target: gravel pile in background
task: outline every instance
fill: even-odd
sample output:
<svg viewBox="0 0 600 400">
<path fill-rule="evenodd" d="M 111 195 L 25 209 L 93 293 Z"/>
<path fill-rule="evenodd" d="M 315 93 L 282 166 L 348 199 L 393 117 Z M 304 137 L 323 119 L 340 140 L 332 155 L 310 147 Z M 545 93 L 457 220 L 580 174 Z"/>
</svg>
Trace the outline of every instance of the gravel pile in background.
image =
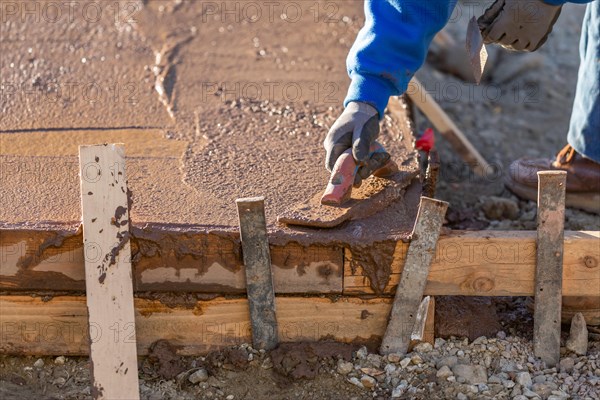
<svg viewBox="0 0 600 400">
<path fill-rule="evenodd" d="M 394 354 L 384 357 L 374 354 L 368 354 L 364 347 L 356 353 L 351 369 L 345 362 L 339 362 L 337 372 L 346 375 L 348 382 L 373 392 L 373 398 L 473 399 L 509 399 L 520 400 L 535 398 L 556 400 L 563 399 L 600 399 L 600 347 L 597 342 L 593 343 L 587 356 L 579 356 L 563 348 L 560 365 L 555 368 L 546 368 L 545 364 L 533 356 L 532 345 L 529 341 L 500 332 L 496 338 L 481 337 L 470 343 L 465 339 L 436 339 L 435 346 L 425 343 L 420 344 L 410 353 L 403 357 Z"/>
</svg>

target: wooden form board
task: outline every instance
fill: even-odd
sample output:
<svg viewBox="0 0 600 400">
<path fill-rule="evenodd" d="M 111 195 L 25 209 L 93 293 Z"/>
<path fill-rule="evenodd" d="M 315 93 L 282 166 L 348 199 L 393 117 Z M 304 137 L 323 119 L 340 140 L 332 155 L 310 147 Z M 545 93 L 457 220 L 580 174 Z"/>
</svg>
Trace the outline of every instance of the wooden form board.
<svg viewBox="0 0 600 400">
<path fill-rule="evenodd" d="M 536 231 L 478 231 L 476 232 L 455 232 L 440 237 L 425 289 L 425 295 L 509 296 L 532 296 L 534 292 L 536 253 Z M 564 236 L 563 281 L 563 296 L 597 296 L 600 291 L 600 231 L 565 231 Z M 374 294 L 370 282 L 360 267 L 353 268 L 351 261 L 352 255 L 351 249 L 345 252 L 346 259 L 344 269 L 344 295 Z M 392 295 L 399 281 L 409 244 L 398 242 L 392 263 L 390 280 L 382 294 Z"/>
<path fill-rule="evenodd" d="M 449 234 L 441 236 L 425 290 L 425 295 L 531 296 L 534 292 L 535 251 L 536 231 L 485 231 L 473 232 L 453 231 Z M 353 271 L 351 264 L 352 250 L 348 248 L 314 246 L 304 247 L 292 242 L 285 246 L 271 246 L 275 293 L 341 293 L 343 280 L 343 293 L 347 295 L 374 294 L 369 281 L 359 266 Z M 11 291 L 44 290 L 81 290 L 85 289 L 82 244 L 74 247 L 68 252 L 50 251 L 34 265 L 24 268 L 17 264 L 28 255 L 34 254 L 40 243 L 31 232 L 0 231 L 0 289 Z M 202 276 L 202 262 L 191 258 L 178 261 L 182 264 L 176 270 L 177 260 L 176 255 L 164 255 L 155 259 L 145 258 L 134 264 L 135 291 L 157 291 L 223 293 L 243 293 L 245 287 L 243 266 L 238 270 L 231 267 L 225 268 L 225 262 L 214 262 Z M 565 236 L 563 279 L 563 295 L 568 296 L 596 296 L 600 289 L 600 231 L 566 231 Z M 408 245 L 398 241 L 391 267 L 391 278 L 383 293 L 391 296 L 398 282 Z M 238 257 L 241 266 L 241 259 L 231 248 L 231 258 Z M 229 250 L 224 249 L 224 258 L 228 259 Z M 208 287 L 202 283 L 212 281 Z M 77 243 L 74 239 L 65 243 Z"/>
<path fill-rule="evenodd" d="M 135 324 L 129 224 L 129 210 L 124 149 L 123 145 L 107 144 L 108 145 L 80 146 L 81 195 L 85 262 L 85 278 L 90 331 L 97 329 L 102 333 L 94 340 L 89 341 L 92 370 L 92 387 L 91 394 L 94 399 L 123 399 L 132 400 L 139 399 L 139 390 L 137 368 L 137 352 L 135 339 Z M 127 338 L 117 339 L 108 332 L 121 329 L 131 329 L 134 334 Z"/>
<path fill-rule="evenodd" d="M 161 250 L 144 255 L 137 252 L 141 246 L 147 248 L 150 244 L 135 236 L 135 231 L 132 238 L 132 250 L 136 256 L 133 261 L 134 291 L 164 291 L 218 293 L 245 293 L 245 275 L 239 243 L 211 234 L 183 234 L 169 233 L 152 245 Z M 81 291 L 85 289 L 83 242 L 81 234 L 61 239 L 58 233 L 22 230 L 0 231 L 0 290 L 50 290 Z M 338 246 L 303 246 L 297 243 L 289 243 L 284 246 L 270 245 L 275 293 L 342 293 L 343 249 Z M 194 249 L 195 255 L 182 255 L 168 248 L 174 243 L 181 244 L 181 247 Z M 62 243 L 55 247 L 57 242 Z"/>
<path fill-rule="evenodd" d="M 129 341 L 136 334 L 138 354 L 145 355 L 152 343 L 163 338 L 174 344 L 181 355 L 199 355 L 222 347 L 251 342 L 249 312 L 247 299 L 218 299 L 199 301 L 192 308 L 170 308 L 155 300 L 135 299 L 135 312 L 136 332 L 127 326 L 119 330 L 91 331 L 92 341 L 101 334 Z M 88 349 L 86 297 L 58 296 L 46 302 L 36 296 L 0 296 L 0 354 L 41 355 L 88 355 Z M 284 342 L 330 339 L 346 342 L 372 343 L 376 346 L 384 333 L 392 301 L 384 298 L 364 299 L 344 297 L 333 299 L 318 297 L 276 297 L 279 339 Z M 433 312 L 429 312 L 424 337 L 433 339 Z"/>
</svg>

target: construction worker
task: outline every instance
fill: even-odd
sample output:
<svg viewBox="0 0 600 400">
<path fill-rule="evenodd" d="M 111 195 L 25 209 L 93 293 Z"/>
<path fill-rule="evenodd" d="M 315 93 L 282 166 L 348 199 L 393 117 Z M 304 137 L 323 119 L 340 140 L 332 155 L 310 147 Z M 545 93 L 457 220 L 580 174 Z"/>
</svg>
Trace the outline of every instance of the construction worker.
<svg viewBox="0 0 600 400">
<path fill-rule="evenodd" d="M 332 126 L 325 139 L 326 167 L 331 171 L 337 159 L 345 150 L 352 148 L 354 157 L 362 166 L 358 170 L 359 179 L 368 177 L 379 165 L 370 162 L 372 169 L 366 167 L 371 144 L 379 135 L 379 121 L 382 117 L 390 96 L 404 94 L 410 80 L 423 63 L 434 35 L 444 27 L 454 10 L 457 0 L 365 0 L 365 23 L 347 57 L 347 68 L 352 81 L 344 104 L 345 110 Z M 595 0 L 587 5 L 581 40 L 581 62 L 575 99 L 567 138 L 568 144 L 554 159 L 521 159 L 512 163 L 506 176 L 506 186 L 519 196 L 533 201 L 537 198 L 537 171 L 555 169 L 567 171 L 566 205 L 600 213 L 600 0 Z M 564 0 L 497 0 L 478 20 L 485 42 L 499 44 L 508 49 L 520 51 L 534 51 L 544 44 L 560 14 Z M 591 0 L 573 0 L 572 3 L 589 3 Z"/>
<path fill-rule="evenodd" d="M 457 0 L 365 0 L 365 25 L 360 32 L 347 58 L 347 67 L 352 81 L 344 103 L 345 110 L 330 129 L 324 142 L 326 153 L 326 167 L 331 170 L 337 158 L 346 150 L 352 147 L 354 158 L 362 164 L 358 171 L 359 179 L 368 177 L 379 166 L 371 162 L 372 170 L 366 168 L 371 143 L 379 135 L 379 123 L 390 96 L 404 94 L 410 80 L 423 63 L 430 43 L 436 33 L 444 27 L 453 11 Z M 537 195 L 537 171 L 555 169 L 567 171 L 567 191 L 566 204 L 592 212 L 600 213 L 600 0 L 594 0 L 587 7 L 583 25 L 580 49 L 581 61 L 575 98 L 567 139 L 568 145 L 558 153 L 556 159 L 520 159 L 511 164 L 506 179 L 507 187 L 520 197 L 536 201 Z M 534 51 L 544 44 L 561 11 L 563 0 L 497 0 L 478 20 L 485 42 L 499 44 L 511 50 Z M 566 324 L 576 312 L 582 312 L 588 324 L 600 325 L 600 297 L 563 297 L 562 319 Z M 589 0 L 574 0 L 573 3 L 589 3 Z"/>
</svg>

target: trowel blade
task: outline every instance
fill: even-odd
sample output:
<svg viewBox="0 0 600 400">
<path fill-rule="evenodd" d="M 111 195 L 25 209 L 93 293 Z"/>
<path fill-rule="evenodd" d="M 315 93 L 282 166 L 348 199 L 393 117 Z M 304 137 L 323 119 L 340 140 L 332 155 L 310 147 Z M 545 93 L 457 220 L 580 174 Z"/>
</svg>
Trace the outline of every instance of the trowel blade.
<svg viewBox="0 0 600 400">
<path fill-rule="evenodd" d="M 466 46 L 476 83 L 479 84 L 481 80 L 487 60 L 488 56 L 478 24 L 475 16 L 473 16 L 469 22 L 467 30 Z"/>
</svg>

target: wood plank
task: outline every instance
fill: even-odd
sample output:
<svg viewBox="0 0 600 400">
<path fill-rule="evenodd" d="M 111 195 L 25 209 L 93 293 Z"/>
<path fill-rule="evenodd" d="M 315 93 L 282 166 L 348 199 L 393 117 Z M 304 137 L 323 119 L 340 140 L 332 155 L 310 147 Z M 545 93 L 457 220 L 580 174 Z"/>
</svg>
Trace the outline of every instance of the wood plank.
<svg viewBox="0 0 600 400">
<path fill-rule="evenodd" d="M 422 341 L 424 337 L 425 332 L 425 328 L 428 316 L 432 296 L 425 296 L 419 305 L 415 319 L 415 323 L 412 330 L 410 340 L 413 341 Z"/>
<path fill-rule="evenodd" d="M 134 290 L 139 292 L 148 291 L 197 292 L 210 293 L 245 293 L 244 269 L 242 261 L 239 240 L 206 233 L 157 232 L 148 227 L 142 232 L 134 230 L 131 243 L 135 257 L 133 261 Z M 73 291 L 85 291 L 85 278 L 82 234 L 53 231 L 17 230 L 0 230 L 0 289 L 12 291 L 50 290 Z M 270 245 L 275 293 L 342 293 L 343 249 L 338 246 L 301 245 L 292 241 L 284 246 Z"/>
<path fill-rule="evenodd" d="M 393 353 L 403 354 L 407 352 L 418 315 L 419 305 L 421 303 L 430 267 L 449 203 L 422 196 L 405 263 L 395 295 L 389 322 L 385 332 L 380 350 L 381 355 Z"/>
<path fill-rule="evenodd" d="M 457 153 L 467 164 L 474 172 L 480 176 L 485 176 L 495 172 L 479 152 L 445 112 L 417 79 L 413 78 L 410 83 L 406 94 L 428 119 L 431 123 L 451 145 Z"/>
<path fill-rule="evenodd" d="M 435 304 L 436 302 L 435 297 L 431 296 L 429 303 L 429 306 L 427 311 L 427 315 L 422 341 L 434 344 L 435 340 Z"/>
<path fill-rule="evenodd" d="M 468 232 L 454 231 L 449 234 L 440 237 L 425 289 L 425 295 L 510 296 L 532 296 L 534 292 L 536 237 L 536 231 L 488 231 Z M 598 296 L 600 289 L 600 231 L 566 231 L 564 245 L 563 280 L 563 296 Z M 345 250 L 344 282 L 344 295 L 371 294 L 375 293 L 362 269 L 352 265 L 352 249 Z M 383 293 L 391 295 L 399 281 L 408 247 L 406 243 L 398 242 L 391 267 L 392 273 Z"/>
<path fill-rule="evenodd" d="M 567 171 L 539 171 L 538 176 L 537 249 L 536 254 L 534 324 L 533 340 L 534 354 L 545 362 L 550 367 L 556 366 L 560 360 L 560 345 L 561 323 L 563 260 L 563 252 L 566 184 Z"/>
<path fill-rule="evenodd" d="M 244 264 L 245 268 L 246 282 L 248 301 L 251 319 L 253 346 L 259 349 L 270 350 L 275 348 L 279 341 L 278 337 L 276 311 L 274 297 L 273 279 L 271 268 L 271 260 L 267 235 L 264 204 L 264 197 L 236 199 L 238 212 Z"/>
<path fill-rule="evenodd" d="M 88 336 L 86 298 L 81 296 L 57 296 L 46 302 L 39 297 L 7 295 L 0 296 L 0 354 L 69 355 L 87 355 L 89 350 L 88 341 L 102 336 L 115 337 L 121 340 L 131 340 L 136 334 L 138 354 L 145 355 L 152 343 L 163 338 L 174 344 L 181 355 L 196 355 L 227 346 L 251 342 L 248 301 L 244 298 L 230 299 L 221 298 L 196 302 L 195 306 L 170 308 L 155 300 L 135 299 L 135 312 L 136 332 L 129 326 L 124 326 L 93 329 Z M 345 342 L 372 343 L 376 346 L 383 335 L 391 307 L 391 299 L 365 299 L 346 297 L 330 298 L 316 297 L 276 297 L 279 339 L 284 342 L 333 339 Z"/>
<path fill-rule="evenodd" d="M 454 231 L 440 238 L 426 288 L 425 295 L 529 296 L 534 294 L 535 249 L 536 231 L 492 231 L 470 232 Z M 63 246 L 57 247 L 48 246 L 43 252 L 38 252 L 43 243 L 55 242 L 56 234 L 37 237 L 35 231 L 24 230 L 16 231 L 0 231 L 0 289 L 11 291 L 42 290 L 85 290 L 82 243 L 81 235 L 66 239 Z M 244 293 L 243 265 L 237 271 L 234 265 L 242 265 L 239 249 L 223 247 L 219 262 L 213 260 L 218 257 L 215 246 L 221 242 L 198 235 L 189 235 L 188 240 L 198 244 L 208 240 L 210 247 L 197 246 L 198 257 L 186 256 L 178 260 L 178 256 L 174 251 L 141 258 L 139 262 L 134 259 L 135 291 L 156 291 L 226 293 Z M 352 248 L 343 250 L 345 262 L 340 247 L 304 246 L 289 242 L 286 246 L 271 246 L 275 293 L 340 293 L 342 289 L 342 262 L 343 266 L 344 294 L 349 295 L 375 293 L 360 267 L 351 270 Z M 600 289 L 600 231 L 565 231 L 563 290 L 564 296 L 596 296 Z M 383 294 L 391 295 L 398 282 L 408 245 L 399 241 L 391 268 L 392 274 Z M 34 262 L 26 267 L 22 262 L 29 257 Z M 137 246 L 135 237 L 132 246 Z"/>
<path fill-rule="evenodd" d="M 424 322 L 422 326 L 417 326 L 420 324 L 415 324 L 411 337 L 409 349 L 410 352 L 418 343 L 427 342 L 433 345 L 435 341 L 435 297 L 431 296 L 426 296 L 421 304 L 421 305 L 426 304 L 427 306 Z"/>
<path fill-rule="evenodd" d="M 129 226 L 129 204 L 125 161 L 124 146 L 116 144 L 80 146 L 79 151 L 80 160 L 81 200 L 85 257 L 85 278 L 90 331 L 97 328 L 107 333 L 116 327 L 129 327 L 135 333 L 135 326 Z M 139 399 L 139 391 L 135 335 L 131 335 L 129 340 L 114 340 L 113 335 L 105 334 L 90 342 L 90 357 L 92 365 L 92 399 Z"/>
</svg>

